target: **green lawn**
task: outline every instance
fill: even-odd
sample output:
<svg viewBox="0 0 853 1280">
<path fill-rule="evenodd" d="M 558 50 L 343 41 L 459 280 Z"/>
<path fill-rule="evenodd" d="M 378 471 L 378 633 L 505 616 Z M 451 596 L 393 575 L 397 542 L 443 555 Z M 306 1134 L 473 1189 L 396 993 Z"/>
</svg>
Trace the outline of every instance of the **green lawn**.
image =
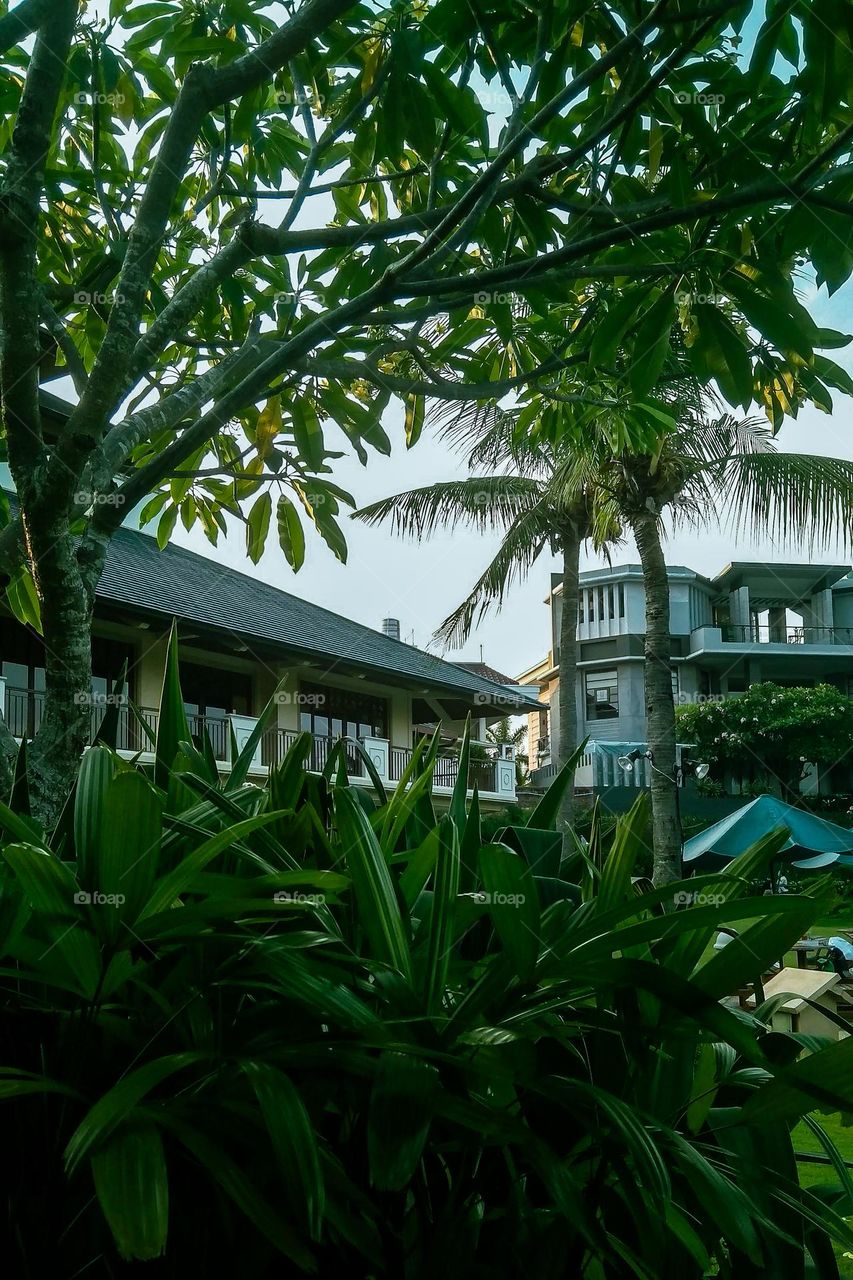
<svg viewBox="0 0 853 1280">
<path fill-rule="evenodd" d="M 840 1113 L 828 1115 L 815 1114 L 815 1119 L 818 1120 L 845 1160 L 853 1162 L 853 1127 L 842 1126 Z M 799 1168 L 800 1184 L 804 1187 L 809 1187 L 819 1183 L 835 1181 L 835 1172 L 825 1166 L 800 1163 Z M 820 1153 L 822 1149 L 817 1140 L 802 1122 L 793 1131 L 794 1146 L 797 1151 L 813 1153 Z M 846 1280 L 853 1280 L 853 1258 L 844 1256 L 846 1251 L 840 1247 L 836 1246 L 840 1275 Z"/>
</svg>

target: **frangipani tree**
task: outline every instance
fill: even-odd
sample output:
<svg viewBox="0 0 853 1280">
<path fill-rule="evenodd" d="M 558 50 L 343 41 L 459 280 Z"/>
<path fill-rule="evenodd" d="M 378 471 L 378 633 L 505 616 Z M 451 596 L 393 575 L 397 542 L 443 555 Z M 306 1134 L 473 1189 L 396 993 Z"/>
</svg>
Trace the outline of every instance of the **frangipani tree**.
<svg viewBox="0 0 853 1280">
<path fill-rule="evenodd" d="M 164 542 L 179 519 L 216 540 L 230 515 L 246 522 L 248 555 L 259 558 L 275 516 L 283 552 L 295 569 L 303 562 L 306 522 L 343 558 L 346 543 L 334 516 L 350 499 L 330 478 L 334 454 L 325 424 L 335 422 L 360 456 L 390 447 L 380 419 L 391 397 L 405 401 L 409 444 L 419 436 L 426 397 L 486 403 L 592 357 L 604 284 L 627 296 L 623 325 L 658 356 L 675 316 L 674 286 L 721 296 L 768 339 L 760 353 L 736 330 L 722 341 L 718 317 L 689 303 L 698 332 L 719 338 L 724 374 L 789 411 L 806 399 L 826 399 L 841 374 L 815 351 L 825 341 L 794 303 L 791 272 L 809 260 L 834 288 L 851 273 L 846 216 L 850 190 L 850 0 L 811 0 L 772 6 L 750 51 L 739 47 L 740 33 L 760 0 L 587 0 L 393 1 L 186 0 L 24 0 L 0 12 L 0 392 L 4 444 L 19 503 L 0 533 L 0 564 L 17 614 L 44 632 L 46 677 L 44 715 L 30 755 L 34 806 L 48 820 L 70 780 L 87 732 L 92 602 L 111 537 L 130 509 L 147 498 Z M 39 384 L 58 374 L 73 388 L 71 414 L 58 424 L 43 413 Z M 532 361 L 515 357 L 516 299 L 533 315 Z M 426 343 L 423 326 L 439 316 L 441 339 Z"/>
</svg>

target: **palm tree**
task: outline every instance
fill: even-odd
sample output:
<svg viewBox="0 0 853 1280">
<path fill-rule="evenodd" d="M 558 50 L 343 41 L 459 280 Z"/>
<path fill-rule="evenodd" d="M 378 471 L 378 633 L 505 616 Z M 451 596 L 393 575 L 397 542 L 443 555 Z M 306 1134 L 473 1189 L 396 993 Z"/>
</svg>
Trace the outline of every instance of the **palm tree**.
<svg viewBox="0 0 853 1280">
<path fill-rule="evenodd" d="M 523 724 L 513 729 L 509 717 L 505 717 L 486 730 L 486 739 L 489 744 L 502 748 L 510 745 L 514 750 L 515 774 L 517 786 L 523 786 L 526 781 L 529 770 L 529 756 L 522 748 L 526 742 L 527 726 Z"/>
<path fill-rule="evenodd" d="M 512 584 L 525 576 L 544 550 L 561 557 L 563 602 L 559 641 L 561 677 L 559 685 L 557 759 L 562 764 L 577 748 L 579 733 L 574 675 L 578 657 L 577 633 L 579 561 L 582 544 L 592 536 L 593 496 L 585 482 L 569 487 L 563 478 L 568 460 L 562 453 L 571 447 L 567 432 L 555 442 L 518 432 L 518 415 L 492 406 L 474 411 L 439 409 L 434 416 L 442 438 L 466 449 L 468 467 L 476 473 L 465 480 L 442 482 L 389 497 L 364 507 L 354 515 L 372 525 L 389 519 L 395 532 L 423 541 L 436 529 L 464 525 L 483 532 L 501 529 L 503 536 L 497 553 L 462 604 L 444 621 L 435 635 L 450 647 L 464 645 L 476 623 L 492 608 L 501 606 Z M 596 526 L 596 545 L 614 541 L 620 534 L 618 522 L 599 504 Z M 560 817 L 566 833 L 573 818 L 573 787 L 567 788 Z"/>
<path fill-rule="evenodd" d="M 664 432 L 654 451 L 623 449 L 608 456 L 600 444 L 568 459 L 561 478 L 570 494 L 583 484 L 596 495 L 593 531 L 599 521 L 605 528 L 617 520 L 632 530 L 641 559 L 646 600 L 645 691 L 648 745 L 654 766 L 651 775 L 655 884 L 662 884 L 681 876 L 681 840 L 677 810 L 676 739 L 675 711 L 672 693 L 669 587 L 662 541 L 664 514 L 674 522 L 702 526 L 725 517 L 736 532 L 760 533 L 788 546 L 836 541 L 853 542 L 853 462 L 817 456 L 779 452 L 763 419 L 736 420 L 727 414 L 709 422 L 702 412 L 702 394 L 683 394 L 670 404 L 677 414 L 672 429 Z M 595 485 L 591 487 L 591 467 L 595 467 Z"/>
</svg>

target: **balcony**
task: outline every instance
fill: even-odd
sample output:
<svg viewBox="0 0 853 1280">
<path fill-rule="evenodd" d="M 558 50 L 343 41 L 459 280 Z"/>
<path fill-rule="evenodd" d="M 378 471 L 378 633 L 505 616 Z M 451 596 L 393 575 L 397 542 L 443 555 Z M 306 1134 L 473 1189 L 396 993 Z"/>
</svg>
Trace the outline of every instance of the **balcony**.
<svg viewBox="0 0 853 1280">
<path fill-rule="evenodd" d="M 476 786 L 481 797 L 511 802 L 516 798 L 514 749 L 487 743 L 472 743 L 468 775 L 468 792 Z M 206 730 L 217 765 L 224 774 L 230 770 L 232 755 L 232 735 L 240 752 L 257 726 L 257 718 L 241 715 L 222 717 L 188 715 L 189 730 L 197 745 L 201 745 Z M 132 708 L 124 704 L 119 707 L 116 747 L 124 756 L 139 756 L 144 764 L 152 760 L 158 722 L 158 711 L 150 708 Z M 44 691 L 10 687 L 0 677 L 0 696 L 7 725 L 15 737 L 32 739 L 41 724 Z M 367 738 L 360 740 L 384 786 L 392 789 L 401 779 L 412 758 L 413 748 L 394 746 L 387 739 Z M 298 731 L 271 727 L 261 738 L 249 769 L 251 775 L 264 776 L 277 765 L 300 735 Z M 457 752 L 442 748 L 437 756 L 433 776 L 433 792 L 438 795 L 450 795 L 460 772 Z M 350 742 L 346 750 L 347 775 L 353 783 L 369 786 L 373 783 L 362 753 Z M 336 739 L 315 735 L 306 764 L 311 771 L 323 770 Z M 107 708 L 106 701 L 90 709 L 90 743 L 94 739 Z"/>
<path fill-rule="evenodd" d="M 690 655 L 736 648 L 757 653 L 796 655 L 800 654 L 846 656 L 844 650 L 853 650 L 853 627 L 825 627 L 805 625 L 738 625 L 729 624 L 722 626 L 706 626 L 695 628 L 690 635 Z"/>
<path fill-rule="evenodd" d="M 853 645 L 853 627 L 825 627 L 805 625 L 729 625 L 720 627 L 723 643 L 746 644 L 840 645 L 849 646 Z"/>
</svg>

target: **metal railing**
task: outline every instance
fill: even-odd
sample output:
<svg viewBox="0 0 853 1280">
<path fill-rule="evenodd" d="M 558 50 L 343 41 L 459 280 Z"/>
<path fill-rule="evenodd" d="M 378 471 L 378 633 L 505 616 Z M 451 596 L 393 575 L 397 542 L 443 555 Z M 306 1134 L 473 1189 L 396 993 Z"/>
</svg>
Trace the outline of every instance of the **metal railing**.
<svg viewBox="0 0 853 1280">
<path fill-rule="evenodd" d="M 296 740 L 302 736 L 300 731 L 271 728 L 263 736 L 261 744 L 261 763 L 267 767 L 274 767 L 281 762 Z M 328 761 L 333 746 L 339 739 L 313 734 L 311 748 L 305 762 L 307 769 L 316 772 L 322 771 Z M 347 774 L 351 777 L 364 777 L 366 773 L 364 758 L 350 741 L 346 747 Z"/>
<path fill-rule="evenodd" d="M 838 645 L 853 646 L 853 627 L 826 627 L 806 625 L 739 625 L 727 624 L 721 627 L 722 637 L 725 642 L 744 644 Z"/>
<path fill-rule="evenodd" d="M 476 753 L 469 762 L 468 779 L 468 790 L 473 789 L 475 785 L 481 792 L 497 792 L 497 753 L 495 749 L 483 747 L 478 744 L 472 744 L 472 752 Z M 440 751 L 436 759 L 433 774 L 433 785 L 441 788 L 452 789 L 456 782 L 459 771 L 459 758 L 457 753 L 448 751 Z M 403 775 L 413 755 L 413 748 L 392 747 L 389 754 L 389 769 L 390 781 L 397 783 Z M 479 751 L 488 751 L 486 758 L 479 757 Z"/>
<path fill-rule="evenodd" d="M 6 685 L 5 692 L 4 716 L 7 726 L 14 737 L 32 739 L 41 727 L 45 695 L 43 691 Z M 158 713 L 155 709 L 141 708 L 134 709 L 123 703 L 118 708 L 116 735 L 116 749 L 133 753 L 153 750 L 153 741 L 157 731 Z M 107 699 L 94 698 L 89 710 L 90 719 L 89 742 L 94 741 L 110 705 Z M 146 732 L 144 725 L 148 726 L 150 733 Z"/>
<path fill-rule="evenodd" d="M 153 752 L 160 715 L 156 709 L 132 707 L 124 703 L 118 707 L 116 748 L 129 753 Z M 32 739 L 41 725 L 45 696 L 43 691 L 6 685 L 4 709 L 5 722 L 14 737 Z M 188 726 L 195 745 L 202 750 L 206 731 L 210 741 L 214 757 L 218 762 L 229 763 L 232 757 L 231 722 L 228 717 L 188 714 Z M 494 793 L 498 791 L 498 771 L 499 749 L 490 744 L 471 743 L 472 757 L 469 762 L 468 789 L 478 788 L 479 792 Z M 256 762 L 267 768 L 278 766 L 300 735 L 298 731 L 272 727 L 262 735 Z M 449 790 L 455 785 L 459 771 L 458 751 L 443 749 L 436 758 L 433 775 L 433 786 Z M 309 770 L 319 772 L 325 768 L 336 739 L 314 734 L 305 764 Z M 388 781 L 394 783 L 400 780 L 412 758 L 413 748 L 388 745 Z M 368 777 L 364 757 L 352 742 L 348 742 L 345 751 L 347 775 L 352 778 Z M 94 740 L 109 706 L 109 699 L 96 699 L 90 709 L 89 743 Z"/>
</svg>

